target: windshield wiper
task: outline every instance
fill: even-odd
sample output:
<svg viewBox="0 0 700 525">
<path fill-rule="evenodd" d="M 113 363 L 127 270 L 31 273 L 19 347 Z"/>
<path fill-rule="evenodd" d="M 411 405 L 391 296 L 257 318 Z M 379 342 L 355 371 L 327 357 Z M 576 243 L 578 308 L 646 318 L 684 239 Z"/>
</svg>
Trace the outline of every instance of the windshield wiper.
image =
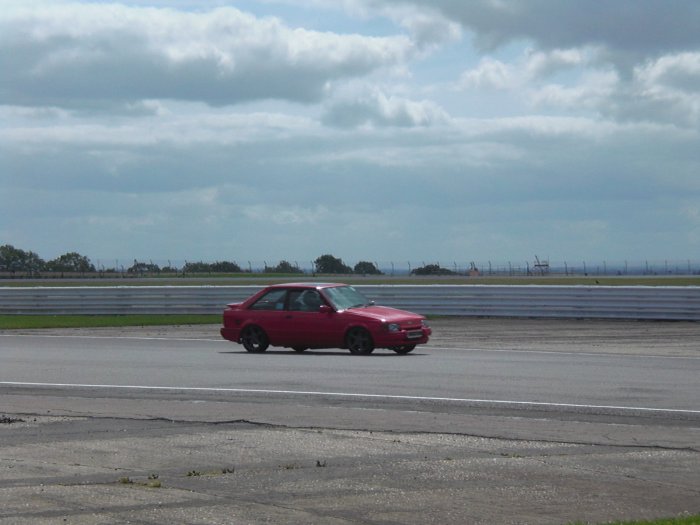
<svg viewBox="0 0 700 525">
<path fill-rule="evenodd" d="M 361 303 L 355 304 L 349 307 L 348 308 L 348 309 L 355 308 L 363 307 L 364 308 L 372 306 L 374 306 L 375 302 L 374 301 L 370 301 L 366 303 Z"/>
</svg>

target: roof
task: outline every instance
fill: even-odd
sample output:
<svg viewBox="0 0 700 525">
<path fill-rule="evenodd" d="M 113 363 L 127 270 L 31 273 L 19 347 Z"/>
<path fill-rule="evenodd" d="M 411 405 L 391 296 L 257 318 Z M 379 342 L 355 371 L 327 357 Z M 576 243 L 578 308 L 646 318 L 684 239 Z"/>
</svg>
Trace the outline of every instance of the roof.
<svg viewBox="0 0 700 525">
<path fill-rule="evenodd" d="M 347 286 L 342 283 L 334 283 L 312 282 L 296 282 L 294 283 L 283 283 L 271 285 L 270 287 L 275 288 L 293 287 L 316 288 L 326 288 L 340 286 Z"/>
</svg>

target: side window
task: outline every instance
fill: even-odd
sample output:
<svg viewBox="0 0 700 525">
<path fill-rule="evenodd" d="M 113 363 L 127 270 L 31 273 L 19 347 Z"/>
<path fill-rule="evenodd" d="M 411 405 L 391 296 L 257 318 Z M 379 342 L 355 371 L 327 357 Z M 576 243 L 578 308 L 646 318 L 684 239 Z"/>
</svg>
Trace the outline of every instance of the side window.
<svg viewBox="0 0 700 525">
<path fill-rule="evenodd" d="M 289 309 L 293 311 L 303 311 L 303 303 L 301 299 L 301 295 L 304 290 L 289 290 Z"/>
<path fill-rule="evenodd" d="M 289 306 L 290 310 L 297 311 L 317 312 L 323 303 L 319 293 L 315 290 L 295 290 L 290 291 L 289 302 Z"/>
<path fill-rule="evenodd" d="M 261 297 L 254 303 L 250 307 L 251 310 L 284 310 L 285 298 L 287 290 L 283 289 L 276 289 L 270 291 Z"/>
</svg>

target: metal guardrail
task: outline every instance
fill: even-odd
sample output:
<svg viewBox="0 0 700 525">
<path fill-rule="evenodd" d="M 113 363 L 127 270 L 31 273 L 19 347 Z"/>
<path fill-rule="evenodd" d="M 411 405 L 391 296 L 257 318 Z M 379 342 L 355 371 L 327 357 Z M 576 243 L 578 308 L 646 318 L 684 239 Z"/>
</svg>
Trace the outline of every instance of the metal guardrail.
<svg viewBox="0 0 700 525">
<path fill-rule="evenodd" d="M 365 294 L 379 304 L 405 309 L 425 314 L 465 316 L 508 317 L 587 318 L 678 320 L 700 320 L 700 287 L 645 287 L 506 285 L 357 285 Z M 25 315 L 48 314 L 56 315 L 73 314 L 221 314 L 225 304 L 242 301 L 262 286 L 146 286 L 139 287 L 0 287 L 0 314 Z"/>
</svg>

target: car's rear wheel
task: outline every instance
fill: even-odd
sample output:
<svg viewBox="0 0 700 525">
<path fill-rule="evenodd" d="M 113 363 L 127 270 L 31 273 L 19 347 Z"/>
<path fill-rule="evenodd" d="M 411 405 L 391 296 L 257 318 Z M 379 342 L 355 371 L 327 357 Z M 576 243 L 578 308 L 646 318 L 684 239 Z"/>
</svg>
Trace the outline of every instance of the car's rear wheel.
<svg viewBox="0 0 700 525">
<path fill-rule="evenodd" d="M 406 345 L 403 345 L 390 347 L 391 351 L 392 350 L 398 354 L 406 354 L 411 352 L 411 351 L 415 349 L 416 345 L 414 344 L 410 344 Z"/>
<path fill-rule="evenodd" d="M 346 336 L 346 346 L 352 354 L 361 355 L 367 355 L 372 353 L 374 349 L 374 342 L 369 332 L 363 328 L 357 327 L 349 330 Z"/>
<path fill-rule="evenodd" d="M 265 352 L 269 345 L 269 339 L 263 329 L 255 325 L 248 325 L 243 331 L 241 335 L 241 341 L 244 347 L 248 352 L 255 353 L 260 353 Z"/>
</svg>

